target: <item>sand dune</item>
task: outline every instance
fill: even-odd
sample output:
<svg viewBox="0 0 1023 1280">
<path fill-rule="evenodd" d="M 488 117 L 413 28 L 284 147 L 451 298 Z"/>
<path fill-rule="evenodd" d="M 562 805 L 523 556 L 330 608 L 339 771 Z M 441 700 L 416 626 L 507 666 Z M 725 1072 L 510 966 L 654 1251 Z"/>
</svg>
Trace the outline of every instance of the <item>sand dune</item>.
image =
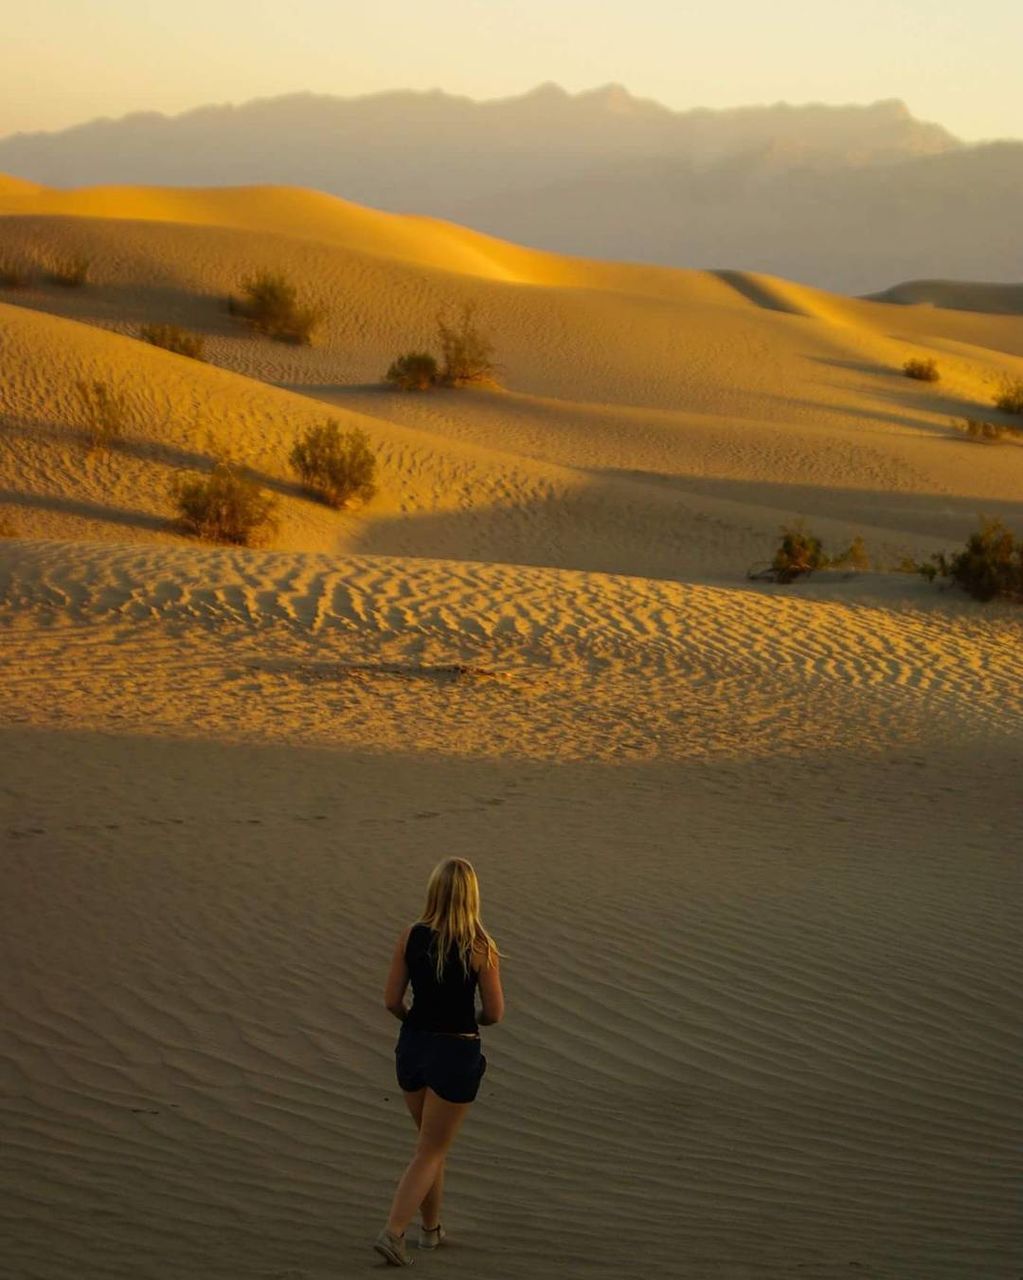
<svg viewBox="0 0 1023 1280">
<path fill-rule="evenodd" d="M 1023 285 L 937 280 L 921 280 L 904 282 L 876 295 L 878 301 L 912 305 L 926 305 L 961 311 L 1016 315 L 1023 313 Z"/>
<path fill-rule="evenodd" d="M 7 240 L 27 254 L 83 252 L 93 259 L 95 282 L 82 292 L 45 285 L 7 297 L 23 308 L 3 313 L 9 341 L 21 341 L 16 369 L 60 361 L 65 341 L 58 330 L 15 339 L 16 326 L 44 323 L 29 311 L 45 310 L 131 335 L 146 321 L 182 322 L 204 333 L 212 361 L 251 380 L 191 405 L 181 379 L 212 388 L 220 374 L 112 341 L 101 363 L 137 385 L 139 433 L 184 436 L 190 453 L 215 418 L 242 451 L 287 489 L 286 445 L 313 410 L 251 381 L 281 383 L 359 416 L 389 457 L 385 495 L 360 522 L 329 520 L 308 502 L 288 505 L 284 546 L 317 550 L 333 546 L 500 560 L 673 576 L 740 574 L 785 517 L 802 511 L 825 523 L 830 539 L 870 533 L 884 556 L 935 551 L 938 539 L 959 538 L 981 509 L 1012 516 L 1023 476 L 1023 454 L 968 445 L 951 428 L 952 417 L 986 414 L 1000 379 L 1023 372 L 1023 334 L 1016 319 L 857 301 L 767 277 L 612 266 L 531 253 L 440 224 L 375 214 L 326 197 L 284 190 L 208 193 L 104 190 L 40 195 L 80 214 L 6 218 Z M 496 341 L 505 391 L 417 398 L 370 391 L 398 350 L 431 344 L 436 313 L 470 301 Z M 322 340 L 310 351 L 248 337 L 223 311 L 223 300 L 246 273 L 267 265 L 286 271 L 329 316 Z M 151 490 L 142 510 L 153 518 L 165 509 L 165 474 L 143 467 L 124 479 L 133 492 Z M 580 540 L 556 527 L 566 497 L 602 510 Z M 939 359 L 944 377 L 937 387 L 913 384 L 898 373 L 905 358 L 927 354 Z M 435 513 L 470 510 L 495 536 L 437 533 Z M 63 513 L 21 517 L 25 531 L 51 535 L 74 531 Z M 53 401 L 69 378 L 52 363 L 45 417 L 70 422 L 71 408 Z M 6 411 L 32 416 L 33 382 L 19 393 L 15 373 Z M 132 221 L 84 215 L 99 207 L 131 213 Z M 142 214 L 191 218 L 188 224 L 138 220 Z M 608 541 L 623 554 L 587 554 Z M 471 482 L 457 480 L 472 454 Z"/>
<path fill-rule="evenodd" d="M 749 272 L 678 272 L 554 258 L 422 219 L 395 219 L 314 194 L 282 190 L 50 192 L 0 185 L 4 252 L 87 254 L 94 270 L 85 290 L 38 282 L 0 297 L 0 513 L 24 536 L 0 541 L 6 885 L 0 917 L 11 960 L 2 1017 L 5 1263 L 20 1277 L 309 1277 L 358 1275 L 412 1133 L 389 1075 L 393 1032 L 378 995 L 394 934 L 418 912 L 424 875 L 443 852 L 472 856 L 483 876 L 487 919 L 507 953 L 508 1023 L 487 1033 L 487 1084 L 450 1164 L 447 1254 L 419 1265 L 493 1280 L 670 1275 L 701 1280 L 832 1280 L 855 1273 L 894 1280 L 1006 1280 L 1018 1273 L 1011 1179 L 1018 1132 L 1011 1019 L 1019 977 L 1013 905 L 1023 718 L 1023 631 L 1018 608 L 984 605 L 896 572 L 821 575 L 788 589 L 747 583 L 746 566 L 770 555 L 779 523 L 804 514 L 832 547 L 860 532 L 882 563 L 955 545 L 984 511 L 1021 528 L 1023 449 L 967 443 L 948 419 L 986 408 L 1000 376 L 1023 373 L 1020 319 L 975 307 L 981 286 L 890 303 L 855 300 Z M 244 459 L 281 500 L 281 531 L 266 549 L 200 547 L 170 527 L 169 479 L 228 450 Z M 429 342 L 437 310 L 470 301 L 497 344 L 502 386 L 415 396 L 381 390 L 379 374 L 398 350 Z M 340 514 L 300 492 L 286 462 L 296 434 L 328 416 L 366 431 L 379 455 L 380 494 Z M 319 344 L 307 351 L 248 336 L 222 308 L 243 273 L 281 268 L 330 315 Z M 108 455 L 87 454 L 74 386 L 98 378 L 127 398 L 129 430 Z M 208 365 L 139 342 L 150 321 L 181 322 L 206 335 Z M 937 386 L 902 378 L 901 361 L 925 353 L 942 365 Z"/>
<path fill-rule="evenodd" d="M 571 274 L 571 268 L 563 257 L 525 249 L 440 220 L 371 210 L 322 193 L 288 187 L 253 187 L 194 189 L 147 187 L 98 187 L 64 191 L 6 178 L 0 189 L 0 215 L 78 217 L 223 227 L 293 236 L 447 271 L 489 279 L 533 282 L 548 275 Z"/>
</svg>

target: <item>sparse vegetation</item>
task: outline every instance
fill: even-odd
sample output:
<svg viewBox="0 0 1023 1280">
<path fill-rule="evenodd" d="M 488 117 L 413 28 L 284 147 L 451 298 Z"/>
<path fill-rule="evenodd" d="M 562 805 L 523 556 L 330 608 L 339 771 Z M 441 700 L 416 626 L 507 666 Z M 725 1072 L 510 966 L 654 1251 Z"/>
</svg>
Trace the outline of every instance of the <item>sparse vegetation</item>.
<svg viewBox="0 0 1023 1280">
<path fill-rule="evenodd" d="M 90 259 L 82 255 L 73 255 L 66 258 L 54 258 L 50 266 L 49 277 L 52 282 L 66 288 L 77 288 L 84 287 L 88 281 L 92 264 Z"/>
<path fill-rule="evenodd" d="M 1007 377 L 1003 379 L 999 393 L 995 397 L 994 404 L 997 409 L 1007 414 L 1023 414 L 1023 378 L 1011 378 Z"/>
<path fill-rule="evenodd" d="M 952 420 L 952 425 L 957 429 L 965 432 L 973 439 L 989 443 L 995 443 L 1010 438 L 1017 438 L 1023 436 L 1023 429 L 1009 424 L 992 422 L 987 420 L 965 418 Z"/>
<path fill-rule="evenodd" d="M 905 574 L 921 574 L 932 581 L 937 573 L 937 567 L 930 563 L 921 563 L 911 556 L 904 554 L 891 566 L 894 572 Z"/>
<path fill-rule="evenodd" d="M 204 361 L 204 339 L 202 335 L 192 333 L 178 326 L 170 324 L 153 324 L 141 326 L 140 336 L 143 341 L 177 354 L 201 361 Z"/>
<path fill-rule="evenodd" d="M 341 508 L 354 499 L 368 500 L 375 491 L 376 459 L 365 432 L 359 429 L 342 432 L 337 421 L 329 420 L 324 425 L 309 428 L 296 442 L 289 456 L 289 461 L 302 480 L 303 486 L 331 506 Z"/>
<path fill-rule="evenodd" d="M 940 553 L 931 557 L 932 564 L 918 566 L 918 571 L 931 580 L 938 575 L 949 578 L 976 599 L 984 602 L 999 598 L 1023 601 L 1023 539 L 1017 540 L 1000 520 L 983 520 L 980 529 L 971 534 L 962 550 L 949 556 Z"/>
<path fill-rule="evenodd" d="M 830 567 L 837 568 L 847 568 L 857 572 L 867 572 L 870 568 L 870 559 L 862 536 L 856 535 L 846 550 L 838 555 L 830 559 Z"/>
<path fill-rule="evenodd" d="M 493 362 L 494 344 L 477 329 L 474 319 L 474 308 L 467 304 L 462 310 L 457 325 L 449 325 L 442 317 L 438 317 L 438 330 L 442 356 L 441 381 L 447 385 L 457 387 L 492 381 L 498 368 Z"/>
<path fill-rule="evenodd" d="M 476 327 L 474 307 L 468 303 L 462 309 L 456 323 L 450 323 L 441 315 L 437 319 L 441 359 L 440 363 L 429 352 L 411 352 L 400 355 L 390 366 L 384 379 L 404 390 L 426 390 L 437 385 L 456 387 L 493 382 L 499 367 L 493 362 L 494 344 Z"/>
<path fill-rule="evenodd" d="M 104 381 L 77 381 L 76 386 L 79 397 L 81 414 L 88 437 L 90 450 L 97 451 L 107 450 L 115 440 L 123 435 L 127 421 L 127 408 L 125 398 L 112 391 Z"/>
<path fill-rule="evenodd" d="M 401 390 L 410 391 L 424 391 L 435 385 L 439 381 L 440 373 L 437 361 L 431 354 L 423 352 L 413 352 L 400 355 L 390 366 L 385 376 L 385 380 L 394 384 Z"/>
<path fill-rule="evenodd" d="M 903 372 L 906 377 L 927 382 L 936 382 L 941 378 L 936 362 L 933 358 L 910 358 L 903 364 Z"/>
<path fill-rule="evenodd" d="M 15 257 L 5 257 L 0 260 L 0 288 L 16 290 L 28 288 L 32 282 L 33 273 L 30 264 L 25 260 Z"/>
<path fill-rule="evenodd" d="M 870 560 L 862 537 L 857 535 L 846 549 L 834 557 L 826 553 L 820 540 L 810 532 L 801 518 L 781 528 L 781 540 L 772 560 L 752 567 L 747 575 L 750 579 L 775 581 L 781 584 L 789 584 L 797 578 L 821 570 L 831 568 L 866 572 L 870 567 Z"/>
<path fill-rule="evenodd" d="M 781 542 L 771 562 L 770 568 L 777 582 L 787 584 L 800 577 L 827 566 L 828 558 L 824 553 L 821 541 L 811 534 L 804 521 L 800 520 L 781 528 Z"/>
<path fill-rule="evenodd" d="M 179 524 L 182 529 L 204 540 L 241 545 L 256 545 L 272 535 L 277 527 L 277 502 L 238 463 L 220 459 L 209 474 L 187 473 L 176 476 L 171 484 L 171 495 L 179 514 Z"/>
<path fill-rule="evenodd" d="M 299 303 L 297 288 L 282 275 L 266 272 L 244 280 L 241 287 L 243 296 L 241 300 L 233 298 L 229 299 L 229 310 L 244 320 L 253 330 L 279 340 L 309 346 L 316 329 L 322 321 L 322 312 L 317 308 Z"/>
</svg>

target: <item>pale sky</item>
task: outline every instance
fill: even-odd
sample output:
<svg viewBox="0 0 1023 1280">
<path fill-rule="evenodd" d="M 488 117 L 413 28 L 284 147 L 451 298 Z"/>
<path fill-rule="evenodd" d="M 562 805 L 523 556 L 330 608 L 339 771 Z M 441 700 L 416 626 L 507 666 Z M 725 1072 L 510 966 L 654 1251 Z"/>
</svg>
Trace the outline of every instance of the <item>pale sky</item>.
<svg viewBox="0 0 1023 1280">
<path fill-rule="evenodd" d="M 195 106 L 305 91 L 348 96 L 399 88 L 440 89 L 477 98 L 504 97 L 552 80 L 573 92 L 614 81 L 676 109 L 788 102 L 863 103 L 892 97 L 903 98 L 917 117 L 936 121 L 967 140 L 1023 136 L 1023 81 L 1018 64 L 1023 43 L 1023 0 L 641 0 L 170 0 L 20 0 L 4 28 L 0 105 L 0 137 L 19 130 L 49 129 L 141 109 L 175 113 Z"/>
</svg>

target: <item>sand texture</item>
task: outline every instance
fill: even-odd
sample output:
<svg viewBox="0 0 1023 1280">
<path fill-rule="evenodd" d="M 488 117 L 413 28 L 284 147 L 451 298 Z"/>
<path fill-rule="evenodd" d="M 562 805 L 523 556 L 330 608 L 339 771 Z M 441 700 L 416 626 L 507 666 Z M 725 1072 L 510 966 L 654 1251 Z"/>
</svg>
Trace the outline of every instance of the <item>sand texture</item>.
<svg viewBox="0 0 1023 1280">
<path fill-rule="evenodd" d="M 3 785 L 0 1277 L 16 1280 L 324 1280 L 382 1271 L 370 1247 L 413 1136 L 395 1087 L 382 987 L 393 939 L 418 913 L 427 872 L 446 853 L 471 857 L 481 873 L 486 920 L 506 954 L 507 1022 L 486 1032 L 487 1081 L 449 1161 L 446 1248 L 417 1258 L 419 1272 L 497 1280 L 668 1275 L 693 1280 L 1017 1280 L 1019 851 L 1023 844 L 1023 615 L 893 571 L 898 558 L 954 548 L 985 513 L 1023 532 L 1023 446 L 970 442 L 950 419 L 988 416 L 1001 378 L 1023 376 L 1023 322 L 1009 292 L 944 281 L 892 289 L 889 301 L 844 298 L 771 277 L 597 263 L 534 252 L 430 219 L 396 217 L 291 188 L 53 190 L 0 179 L 0 259 L 35 264 L 28 288 L 0 290 L 0 516 L 18 536 L 0 539 Z M 280 531 L 259 549 L 197 544 L 171 524 L 170 479 L 227 452 L 245 461 L 280 501 Z M 397 352 L 434 345 L 435 318 L 469 303 L 497 346 L 498 385 L 415 395 L 384 389 L 380 376 Z M 378 496 L 338 513 L 303 493 L 286 461 L 297 433 L 328 418 L 366 431 L 379 459 Z M 310 349 L 251 336 L 223 305 L 248 272 L 283 270 L 328 317 Z M 779 588 L 745 578 L 799 515 L 835 550 L 861 534 L 876 564 Z M 88 452 L 76 382 L 103 380 L 126 399 L 128 430 L 108 453 Z M 207 364 L 140 342 L 140 325 L 167 321 L 204 334 Z M 84 289 L 53 284 L 47 265 L 82 253 L 91 263 Z M 909 356 L 936 358 L 942 381 L 919 384 L 899 372 Z"/>
</svg>

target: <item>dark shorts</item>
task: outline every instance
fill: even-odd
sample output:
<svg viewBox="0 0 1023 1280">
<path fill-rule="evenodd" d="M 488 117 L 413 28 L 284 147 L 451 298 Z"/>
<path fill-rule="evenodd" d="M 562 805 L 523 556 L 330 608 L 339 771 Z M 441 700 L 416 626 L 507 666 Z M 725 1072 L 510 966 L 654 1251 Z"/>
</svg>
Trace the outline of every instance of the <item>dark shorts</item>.
<svg viewBox="0 0 1023 1280">
<path fill-rule="evenodd" d="M 395 1048 L 397 1082 L 403 1091 L 412 1092 L 428 1087 L 445 1100 L 455 1103 L 466 1103 L 475 1100 L 487 1063 L 479 1038 L 465 1038 L 422 1030 L 404 1021 Z"/>
</svg>

